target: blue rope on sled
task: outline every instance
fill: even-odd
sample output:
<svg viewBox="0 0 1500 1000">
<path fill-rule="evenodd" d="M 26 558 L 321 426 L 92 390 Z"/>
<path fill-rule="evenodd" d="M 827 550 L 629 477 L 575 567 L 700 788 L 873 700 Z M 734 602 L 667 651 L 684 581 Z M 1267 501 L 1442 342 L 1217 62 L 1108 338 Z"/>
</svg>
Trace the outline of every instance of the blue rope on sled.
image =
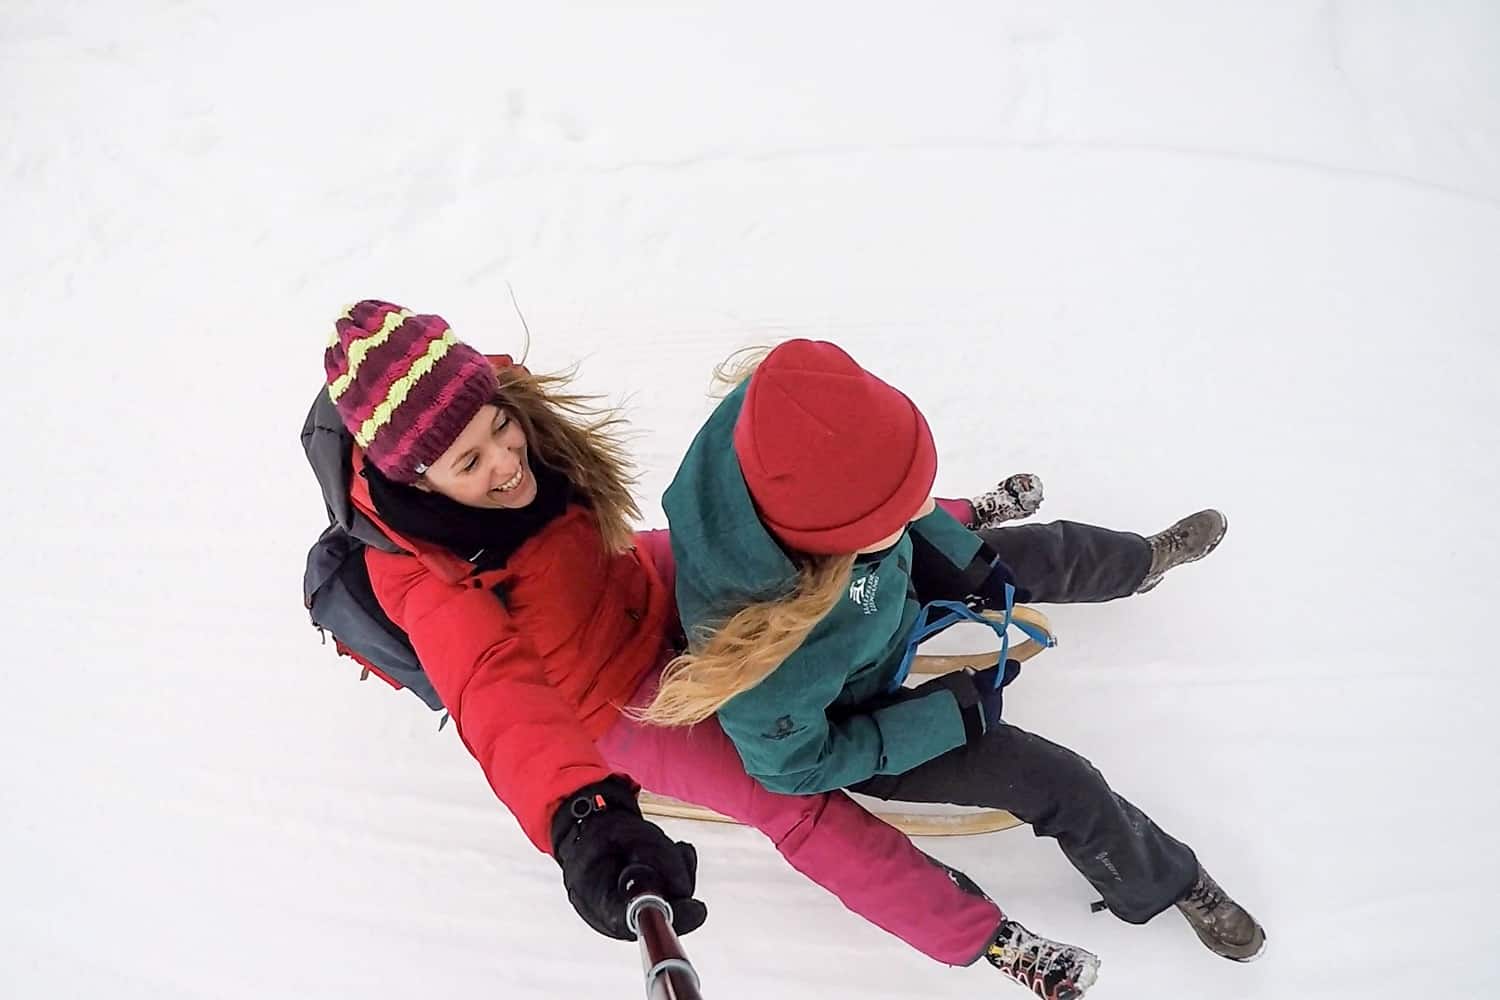
<svg viewBox="0 0 1500 1000">
<path fill-rule="evenodd" d="M 996 621 L 983 615 L 982 610 L 964 602 L 952 601 L 934 601 L 922 606 L 908 636 L 906 648 L 890 690 L 894 691 L 902 686 L 908 675 L 920 645 L 953 625 L 966 621 L 979 623 L 995 631 L 1000 640 L 1000 648 L 996 662 L 1003 665 L 1008 658 L 1010 629 L 1013 625 L 1029 638 L 1044 646 L 1051 646 L 1056 642 L 1047 632 L 1028 623 L 1013 619 L 1015 587 L 1008 583 L 1004 585 L 1005 602 L 1003 620 Z M 1004 675 L 1004 669 L 996 673 L 996 684 L 998 688 Z"/>
</svg>

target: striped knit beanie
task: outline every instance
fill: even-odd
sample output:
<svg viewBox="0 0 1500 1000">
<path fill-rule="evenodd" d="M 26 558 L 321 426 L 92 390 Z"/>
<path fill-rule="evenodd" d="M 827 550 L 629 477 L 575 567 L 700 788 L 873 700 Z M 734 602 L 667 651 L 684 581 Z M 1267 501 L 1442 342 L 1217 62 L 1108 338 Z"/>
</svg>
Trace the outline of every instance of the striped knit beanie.
<svg viewBox="0 0 1500 1000">
<path fill-rule="evenodd" d="M 329 395 L 365 457 L 392 481 L 411 484 L 453 443 L 477 412 L 494 399 L 499 386 L 492 365 L 481 353 L 457 340 L 442 317 L 416 314 L 387 302 L 366 299 L 349 308 L 338 318 L 324 360 Z"/>
</svg>

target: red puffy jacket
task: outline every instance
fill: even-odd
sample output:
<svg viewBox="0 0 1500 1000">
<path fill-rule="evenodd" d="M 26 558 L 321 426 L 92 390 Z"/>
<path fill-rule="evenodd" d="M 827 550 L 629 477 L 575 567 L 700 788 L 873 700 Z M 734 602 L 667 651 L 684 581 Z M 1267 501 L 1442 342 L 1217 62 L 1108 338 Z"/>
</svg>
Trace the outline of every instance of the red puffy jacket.
<svg viewBox="0 0 1500 1000">
<path fill-rule="evenodd" d="M 613 774 L 600 756 L 594 740 L 610 727 L 645 675 L 663 656 L 672 598 L 649 559 L 635 550 L 619 555 L 607 552 L 590 510 L 574 504 L 524 543 L 501 569 L 482 572 L 446 549 L 400 536 L 375 514 L 357 452 L 350 494 L 354 503 L 410 555 L 367 549 L 366 559 L 373 588 L 385 612 L 407 633 L 425 671 L 490 784 L 540 850 L 551 853 L 550 822 L 559 802 L 576 789 Z"/>
</svg>

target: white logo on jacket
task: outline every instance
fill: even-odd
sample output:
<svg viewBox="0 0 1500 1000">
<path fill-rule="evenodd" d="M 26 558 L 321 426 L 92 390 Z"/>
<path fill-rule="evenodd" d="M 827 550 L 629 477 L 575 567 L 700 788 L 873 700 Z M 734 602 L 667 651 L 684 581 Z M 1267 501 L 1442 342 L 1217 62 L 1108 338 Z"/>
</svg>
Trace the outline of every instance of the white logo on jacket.
<svg viewBox="0 0 1500 1000">
<path fill-rule="evenodd" d="M 879 577 L 871 574 L 854 581 L 851 585 L 849 591 L 849 598 L 860 606 L 863 614 L 868 615 L 875 614 L 877 610 L 875 599 L 880 582 Z"/>
</svg>

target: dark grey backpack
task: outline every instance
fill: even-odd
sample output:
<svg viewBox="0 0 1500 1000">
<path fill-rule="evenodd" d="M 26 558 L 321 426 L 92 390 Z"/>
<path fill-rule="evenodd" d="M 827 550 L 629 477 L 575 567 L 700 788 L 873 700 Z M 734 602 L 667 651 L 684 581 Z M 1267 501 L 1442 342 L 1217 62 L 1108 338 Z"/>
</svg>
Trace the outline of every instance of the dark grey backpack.
<svg viewBox="0 0 1500 1000">
<path fill-rule="evenodd" d="M 351 457 L 353 442 L 325 390 L 319 392 L 300 433 L 304 450 L 321 486 L 330 523 L 309 550 L 304 578 L 304 604 L 320 633 L 334 637 L 337 652 L 363 665 L 362 678 L 372 673 L 398 689 L 407 688 L 434 711 L 444 708 L 406 635 L 384 612 L 374 594 L 364 556 L 367 545 L 391 552 L 400 551 L 371 520 L 354 508 L 348 493 L 353 470 Z"/>
</svg>

